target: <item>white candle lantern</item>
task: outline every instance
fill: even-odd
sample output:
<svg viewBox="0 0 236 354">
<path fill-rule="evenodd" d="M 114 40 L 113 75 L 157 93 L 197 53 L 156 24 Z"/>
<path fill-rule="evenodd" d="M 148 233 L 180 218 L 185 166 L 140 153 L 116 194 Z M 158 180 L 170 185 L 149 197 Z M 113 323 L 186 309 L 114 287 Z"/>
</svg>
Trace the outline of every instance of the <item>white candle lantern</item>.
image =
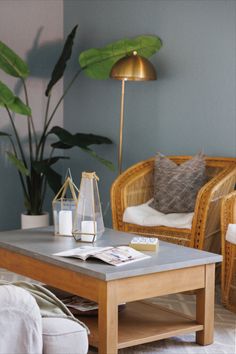
<svg viewBox="0 0 236 354">
<path fill-rule="evenodd" d="M 52 205 L 53 212 L 54 228 L 54 235 L 72 236 L 73 222 L 75 216 L 75 212 L 78 202 L 78 195 L 79 191 L 73 182 L 71 176 L 68 176 L 65 181 L 63 185 L 53 200 Z M 71 198 L 68 198 L 67 191 L 68 189 L 71 195 Z"/>
<path fill-rule="evenodd" d="M 104 231 L 104 226 L 100 200 L 97 182 L 98 178 L 95 172 L 90 173 L 86 172 L 83 172 L 80 187 L 80 194 L 78 204 L 75 215 L 73 229 L 73 235 L 76 241 L 79 240 L 83 242 L 94 242 L 101 236 Z"/>
</svg>

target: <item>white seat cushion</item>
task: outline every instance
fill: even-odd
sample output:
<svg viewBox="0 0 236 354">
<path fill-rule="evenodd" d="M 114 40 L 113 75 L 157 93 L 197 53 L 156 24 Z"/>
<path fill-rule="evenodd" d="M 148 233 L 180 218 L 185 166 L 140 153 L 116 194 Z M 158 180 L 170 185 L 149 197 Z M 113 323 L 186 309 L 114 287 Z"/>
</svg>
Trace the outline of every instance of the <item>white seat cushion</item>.
<svg viewBox="0 0 236 354">
<path fill-rule="evenodd" d="M 67 318 L 53 318 L 42 318 L 43 328 L 43 354 L 86 354 L 88 351 L 88 337 L 86 329 L 78 323 L 74 321 Z"/>
<path fill-rule="evenodd" d="M 150 200 L 143 204 L 137 206 L 133 206 L 126 208 L 123 217 L 123 221 L 125 222 L 143 226 L 163 226 L 179 228 L 184 228 L 191 229 L 192 221 L 194 213 L 179 213 L 165 214 L 158 211 L 152 208 L 148 204 L 152 201 Z"/>
<path fill-rule="evenodd" d="M 234 244 L 236 244 L 236 224 L 229 224 L 227 229 L 226 236 L 226 240 L 231 243 Z"/>
</svg>

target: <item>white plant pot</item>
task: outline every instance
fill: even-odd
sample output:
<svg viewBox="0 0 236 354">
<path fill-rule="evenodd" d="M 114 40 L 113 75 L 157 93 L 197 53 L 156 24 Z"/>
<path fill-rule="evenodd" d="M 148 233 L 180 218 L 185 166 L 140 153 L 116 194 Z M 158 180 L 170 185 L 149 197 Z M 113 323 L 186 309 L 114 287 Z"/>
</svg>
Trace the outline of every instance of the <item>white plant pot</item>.
<svg viewBox="0 0 236 354">
<path fill-rule="evenodd" d="M 49 226 L 49 213 L 45 212 L 41 215 L 29 215 L 22 213 L 21 216 L 21 229 L 45 227 Z"/>
</svg>

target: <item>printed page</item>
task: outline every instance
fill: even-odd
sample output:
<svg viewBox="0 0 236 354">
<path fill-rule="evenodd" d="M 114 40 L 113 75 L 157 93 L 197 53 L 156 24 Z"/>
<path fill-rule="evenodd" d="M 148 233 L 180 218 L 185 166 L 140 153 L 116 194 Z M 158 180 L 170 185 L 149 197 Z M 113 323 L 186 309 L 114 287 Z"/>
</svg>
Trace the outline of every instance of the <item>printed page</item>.
<svg viewBox="0 0 236 354">
<path fill-rule="evenodd" d="M 96 255 L 96 254 L 106 250 L 109 249 L 113 248 L 111 247 L 103 247 L 85 246 L 79 246 L 81 247 L 75 248 L 70 250 L 52 254 L 55 256 L 69 257 L 78 258 L 82 260 L 86 260 L 88 257 Z"/>
<path fill-rule="evenodd" d="M 66 299 L 63 300 L 63 302 L 67 307 L 72 308 L 79 311 L 85 312 L 94 310 L 98 309 L 98 304 L 88 299 L 77 296 L 73 296 L 73 297 Z"/>
<path fill-rule="evenodd" d="M 120 246 L 118 247 L 110 248 L 101 252 L 100 252 L 92 256 L 114 266 L 120 266 L 131 263 L 141 260 L 146 259 L 151 257 L 147 255 L 135 250 L 130 247 L 126 246 Z"/>
</svg>

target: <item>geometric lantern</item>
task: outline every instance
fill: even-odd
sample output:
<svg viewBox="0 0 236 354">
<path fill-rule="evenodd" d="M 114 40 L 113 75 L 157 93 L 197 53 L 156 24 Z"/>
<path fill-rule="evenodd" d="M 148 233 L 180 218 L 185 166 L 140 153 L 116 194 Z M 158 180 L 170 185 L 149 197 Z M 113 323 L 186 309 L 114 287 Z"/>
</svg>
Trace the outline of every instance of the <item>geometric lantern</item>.
<svg viewBox="0 0 236 354">
<path fill-rule="evenodd" d="M 80 187 L 80 193 L 78 203 L 75 214 L 73 228 L 73 235 L 76 241 L 89 242 L 94 242 L 101 236 L 104 231 L 104 226 L 100 200 L 97 182 L 99 180 L 95 172 L 90 173 L 86 172 L 83 172 Z"/>
<path fill-rule="evenodd" d="M 72 236 L 73 223 L 75 212 L 78 202 L 78 197 L 79 191 L 75 184 L 73 183 L 71 175 L 69 170 L 69 175 L 66 179 L 63 185 L 57 194 L 54 198 L 52 202 L 53 215 L 54 223 L 54 234 L 57 235 Z M 69 189 L 71 195 L 71 199 L 66 195 L 67 189 Z"/>
</svg>

